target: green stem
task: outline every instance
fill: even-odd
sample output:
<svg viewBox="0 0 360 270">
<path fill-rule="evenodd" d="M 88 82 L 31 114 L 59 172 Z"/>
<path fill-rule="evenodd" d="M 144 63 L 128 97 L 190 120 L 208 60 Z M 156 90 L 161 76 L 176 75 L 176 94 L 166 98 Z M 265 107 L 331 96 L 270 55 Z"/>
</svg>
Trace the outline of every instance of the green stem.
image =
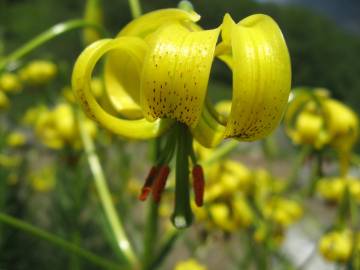
<svg viewBox="0 0 360 270">
<path fill-rule="evenodd" d="M 188 140 L 190 135 L 187 126 L 179 122 L 177 125 L 178 130 L 178 134 L 176 158 L 176 175 L 175 179 L 176 183 L 175 190 L 175 201 L 174 212 L 172 216 L 172 222 L 176 228 L 185 228 L 189 226 L 192 222 L 192 213 L 190 205 L 189 182 L 189 156 L 190 152 L 188 148 Z"/>
<path fill-rule="evenodd" d="M 308 190 L 308 196 L 311 197 L 313 196 L 317 185 L 318 180 L 322 177 L 323 177 L 322 164 L 322 153 L 317 151 L 314 160 L 314 161 L 311 172 L 310 181 L 311 181 Z"/>
<path fill-rule="evenodd" d="M 124 269 L 114 263 L 100 257 L 88 251 L 83 249 L 78 246 L 59 237 L 55 235 L 45 231 L 30 224 L 1 212 L 0 213 L 0 222 L 8 225 L 46 241 L 65 250 L 65 251 L 73 253 L 85 259 L 94 264 L 107 269 Z"/>
<path fill-rule="evenodd" d="M 161 264 L 168 255 L 172 249 L 178 238 L 182 235 L 184 231 L 178 230 L 173 230 L 168 233 L 165 237 L 164 243 L 161 246 L 161 248 L 153 260 L 149 268 L 150 269 L 152 270 L 159 269 Z"/>
<path fill-rule="evenodd" d="M 158 233 L 158 220 L 159 204 L 154 202 L 153 200 L 150 200 L 148 207 L 147 221 L 146 224 L 144 238 L 144 247 L 142 265 L 144 270 L 149 269 L 153 260 L 153 257 L 155 249 L 154 247 L 155 245 Z"/>
<path fill-rule="evenodd" d="M 235 140 L 231 140 L 231 141 L 225 143 L 218 148 L 213 152 L 209 158 L 204 161 L 200 162 L 200 164 L 204 166 L 208 166 L 215 162 L 216 162 L 222 158 L 227 155 L 235 149 L 239 144 L 239 142 Z"/>
<path fill-rule="evenodd" d="M 296 183 L 298 178 L 299 172 L 306 158 L 310 155 L 312 151 L 312 147 L 310 146 L 304 145 L 296 157 L 292 167 L 290 176 L 288 180 L 287 188 L 285 190 L 287 191 L 292 190 L 296 188 Z"/>
<path fill-rule="evenodd" d="M 356 154 L 352 154 L 351 159 L 351 161 L 354 165 L 359 166 L 360 166 L 360 156 Z"/>
<path fill-rule="evenodd" d="M 242 243 L 244 243 L 244 249 L 245 249 L 243 257 L 236 261 L 238 266 L 237 269 L 241 270 L 244 269 L 249 269 L 252 263 L 252 261 L 254 257 L 254 253 L 255 253 L 252 241 L 251 240 L 251 234 L 250 232 L 248 236 L 248 231 L 245 231 L 245 238 L 247 239 L 241 239 Z M 247 241 L 242 241 L 245 240 Z"/>
<path fill-rule="evenodd" d="M 351 198 L 352 196 L 350 192 L 349 187 L 346 183 L 341 198 L 341 200 L 337 209 L 337 215 L 335 224 L 339 229 L 343 229 L 347 225 L 347 221 L 350 217 L 351 222 Z"/>
<path fill-rule="evenodd" d="M 132 16 L 134 19 L 140 16 L 142 12 L 141 9 L 141 8 L 139 0 L 129 0 L 129 4 Z"/>
<path fill-rule="evenodd" d="M 4 69 L 9 63 L 13 62 L 26 55 L 38 47 L 56 37 L 62 34 L 78 28 L 91 27 L 97 29 L 100 33 L 104 34 L 105 32 L 99 25 L 91 23 L 87 21 L 79 19 L 74 19 L 76 20 L 71 20 L 61 23 L 55 25 L 50 28 L 29 41 L 9 55 L 4 58 L 0 59 L 0 71 Z"/>
<path fill-rule="evenodd" d="M 147 217 L 145 230 L 144 235 L 144 245 L 142 263 L 144 270 L 151 269 L 151 264 L 153 260 L 154 250 L 155 252 L 154 244 L 156 241 L 158 234 L 158 228 L 159 208 L 159 204 L 154 202 L 152 199 L 148 204 Z M 161 154 L 161 150 L 160 148 L 161 142 L 161 138 L 157 138 L 152 141 L 151 148 L 151 158 L 153 162 L 156 162 L 159 158 Z"/>
<path fill-rule="evenodd" d="M 80 270 L 81 268 L 81 263 L 78 256 L 75 255 L 77 254 L 73 254 L 70 259 L 70 262 L 69 269 L 76 270 Z M 77 245 L 79 245 L 80 240 L 80 236 L 78 232 L 76 231 L 72 233 L 72 242 Z"/>
<path fill-rule="evenodd" d="M 192 5 L 190 1 L 186 0 L 183 0 L 179 2 L 178 7 L 178 8 L 189 12 L 194 11 L 193 5 Z"/>
<path fill-rule="evenodd" d="M 99 159 L 95 151 L 95 146 L 84 125 L 83 117 L 79 117 L 78 122 L 81 136 L 90 168 L 94 179 L 96 188 L 98 192 L 101 203 L 108 221 L 116 240 L 119 249 L 124 255 L 130 264 L 134 266 L 136 263 L 136 259 L 135 254 L 132 248 L 131 244 L 126 235 L 120 218 L 117 213 L 112 201 L 110 192 L 108 187 L 106 181 Z"/>
</svg>

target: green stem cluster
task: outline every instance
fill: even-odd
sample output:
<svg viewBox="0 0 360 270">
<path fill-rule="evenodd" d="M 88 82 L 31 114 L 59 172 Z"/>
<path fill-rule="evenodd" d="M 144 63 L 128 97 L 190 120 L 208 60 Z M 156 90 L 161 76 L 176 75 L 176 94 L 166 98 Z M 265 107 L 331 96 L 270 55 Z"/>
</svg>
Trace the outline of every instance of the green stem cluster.
<svg viewBox="0 0 360 270">
<path fill-rule="evenodd" d="M 184 228 L 189 226 L 192 222 L 192 213 L 190 205 L 189 168 L 189 158 L 191 154 L 192 144 L 192 138 L 187 126 L 178 122 L 177 127 L 177 136 L 176 167 L 176 175 L 175 179 L 176 183 L 175 190 L 175 201 L 174 212 L 172 216 L 172 222 L 176 228 Z"/>
</svg>

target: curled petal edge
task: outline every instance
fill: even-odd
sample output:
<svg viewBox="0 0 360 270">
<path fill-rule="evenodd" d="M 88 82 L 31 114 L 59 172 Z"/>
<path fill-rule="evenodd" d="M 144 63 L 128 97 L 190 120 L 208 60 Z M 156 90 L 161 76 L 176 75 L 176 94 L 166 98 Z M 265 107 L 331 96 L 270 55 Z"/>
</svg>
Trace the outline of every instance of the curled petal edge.
<svg viewBox="0 0 360 270">
<path fill-rule="evenodd" d="M 92 119 L 110 131 L 127 138 L 136 139 L 147 139 L 157 137 L 170 128 L 173 122 L 172 120 L 164 119 L 159 119 L 153 122 L 148 122 L 145 118 L 133 120 L 122 119 L 108 113 L 100 106 L 92 94 L 90 87 L 90 82 L 93 70 L 96 64 L 105 53 L 115 50 L 123 50 L 128 52 L 132 46 L 143 46 L 139 43 L 144 43 L 141 39 L 133 37 L 123 37 L 115 39 L 106 39 L 100 40 L 92 44 L 85 49 L 78 58 L 74 66 L 72 77 L 72 86 L 81 105 L 87 115 Z"/>
</svg>

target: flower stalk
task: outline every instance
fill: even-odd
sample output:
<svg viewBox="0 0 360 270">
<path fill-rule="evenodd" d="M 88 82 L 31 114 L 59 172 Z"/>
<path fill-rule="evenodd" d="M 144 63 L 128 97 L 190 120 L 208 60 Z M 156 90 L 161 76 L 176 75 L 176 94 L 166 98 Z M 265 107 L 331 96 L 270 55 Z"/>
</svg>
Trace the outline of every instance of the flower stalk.
<svg viewBox="0 0 360 270">
<path fill-rule="evenodd" d="M 87 131 L 84 126 L 80 115 L 78 119 L 79 128 L 85 151 L 88 161 L 95 183 L 96 188 L 98 192 L 101 204 L 104 210 L 106 216 L 116 240 L 119 249 L 126 258 L 130 265 L 135 265 L 136 261 L 136 258 L 130 242 L 127 237 L 124 230 L 123 223 L 118 215 L 114 206 L 111 199 L 111 195 L 108 187 L 106 181 L 99 159 L 95 151 L 95 147 L 93 142 Z"/>
<path fill-rule="evenodd" d="M 62 238 L 55 235 L 16 218 L 8 215 L 0 211 L 0 222 L 1 222 L 29 234 L 42 239 L 68 252 L 74 253 L 78 256 L 83 258 L 96 265 L 105 269 L 119 269 L 128 270 L 128 268 L 118 266 L 118 265 L 94 254 L 72 243 L 67 241 Z"/>
<path fill-rule="evenodd" d="M 19 48 L 12 53 L 1 59 L 0 57 L 0 71 L 4 69 L 8 65 L 26 55 L 45 43 L 67 32 L 80 28 L 86 28 L 88 27 L 93 28 L 99 32 L 103 37 L 105 34 L 105 30 L 97 24 L 89 23 L 88 21 L 79 19 L 74 19 L 76 20 L 71 20 L 61 23 L 55 25 L 50 28 L 29 41 Z"/>
<path fill-rule="evenodd" d="M 129 0 L 130 11 L 131 11 L 132 16 L 134 19 L 140 16 L 142 12 L 141 10 L 141 6 L 139 2 L 139 0 Z"/>
<path fill-rule="evenodd" d="M 189 143 L 188 141 L 191 136 L 186 125 L 178 123 L 177 126 L 178 130 L 178 134 L 176 157 L 176 174 L 175 199 L 174 212 L 172 216 L 172 222 L 176 228 L 185 228 L 189 226 L 192 222 L 193 217 L 190 205 L 189 182 Z"/>
</svg>

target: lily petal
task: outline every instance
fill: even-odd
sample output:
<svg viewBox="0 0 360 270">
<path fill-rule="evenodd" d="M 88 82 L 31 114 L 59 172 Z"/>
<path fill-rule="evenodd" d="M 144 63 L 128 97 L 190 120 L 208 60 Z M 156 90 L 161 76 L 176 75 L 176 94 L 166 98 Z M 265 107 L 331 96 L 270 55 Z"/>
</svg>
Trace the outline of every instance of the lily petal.
<svg viewBox="0 0 360 270">
<path fill-rule="evenodd" d="M 215 54 L 229 66 L 233 73 L 233 92 L 232 103 L 237 105 L 231 107 L 231 111 L 225 125 L 209 113 L 212 108 L 205 108 L 199 125 L 192 130 L 195 138 L 203 145 L 209 147 L 215 146 L 220 140 L 217 138 L 234 138 L 245 141 L 253 141 L 264 137 L 270 133 L 278 124 L 286 107 L 290 90 L 291 78 L 291 70 L 289 54 L 282 34 L 278 26 L 270 17 L 260 14 L 247 17 L 238 24 L 232 21 L 231 17 L 227 14 L 221 27 L 223 40 L 216 48 Z M 205 128 L 206 132 L 198 131 Z M 223 130 L 220 126 L 224 126 Z"/>
<path fill-rule="evenodd" d="M 220 29 L 192 32 L 180 24 L 175 24 L 162 28 L 157 34 L 155 40 L 146 57 L 142 74 L 140 102 L 144 112 L 145 116 L 149 121 L 153 121 L 158 118 L 170 118 L 186 124 L 191 127 L 195 127 L 201 116 L 203 104 L 206 95 L 211 66 L 213 60 L 215 48 Z"/>
<path fill-rule="evenodd" d="M 259 139 L 267 135 L 278 125 L 287 104 L 291 83 L 291 71 L 290 60 L 287 48 L 281 32 L 278 26 L 270 17 L 260 14 L 247 17 L 238 24 L 232 27 L 231 43 L 234 62 L 233 71 L 233 104 L 237 105 L 232 107 L 225 133 L 225 137 L 237 137 L 243 140 L 251 141 Z"/>
<path fill-rule="evenodd" d="M 137 48 L 132 52 L 136 54 L 136 57 L 127 55 L 122 52 L 113 52 L 108 55 L 105 67 L 105 80 L 106 90 L 111 104 L 115 110 L 125 117 L 132 119 L 137 119 L 142 117 L 142 111 L 139 105 L 140 79 L 140 73 L 146 51 L 144 48 Z M 186 25 L 191 29 L 197 28 L 195 22 L 199 20 L 200 16 L 194 12 L 189 12 L 178 9 L 163 9 L 148 13 L 132 21 L 124 27 L 117 37 L 130 36 L 139 37 L 145 39 L 162 25 L 166 25 L 177 22 Z"/>
<path fill-rule="evenodd" d="M 72 86 L 81 105 L 88 116 L 112 132 L 125 137 L 135 139 L 144 139 L 156 137 L 168 129 L 171 125 L 172 121 L 164 119 L 150 123 L 144 119 L 134 120 L 127 120 L 118 118 L 105 111 L 98 103 L 92 94 L 89 83 L 91 79 L 92 72 L 96 64 L 103 55 L 108 52 L 114 50 L 126 51 L 130 56 L 133 48 L 141 47 L 143 42 L 141 39 L 132 37 L 123 37 L 116 39 L 105 39 L 97 41 L 86 48 L 80 55 L 75 64 L 72 76 Z"/>
</svg>

